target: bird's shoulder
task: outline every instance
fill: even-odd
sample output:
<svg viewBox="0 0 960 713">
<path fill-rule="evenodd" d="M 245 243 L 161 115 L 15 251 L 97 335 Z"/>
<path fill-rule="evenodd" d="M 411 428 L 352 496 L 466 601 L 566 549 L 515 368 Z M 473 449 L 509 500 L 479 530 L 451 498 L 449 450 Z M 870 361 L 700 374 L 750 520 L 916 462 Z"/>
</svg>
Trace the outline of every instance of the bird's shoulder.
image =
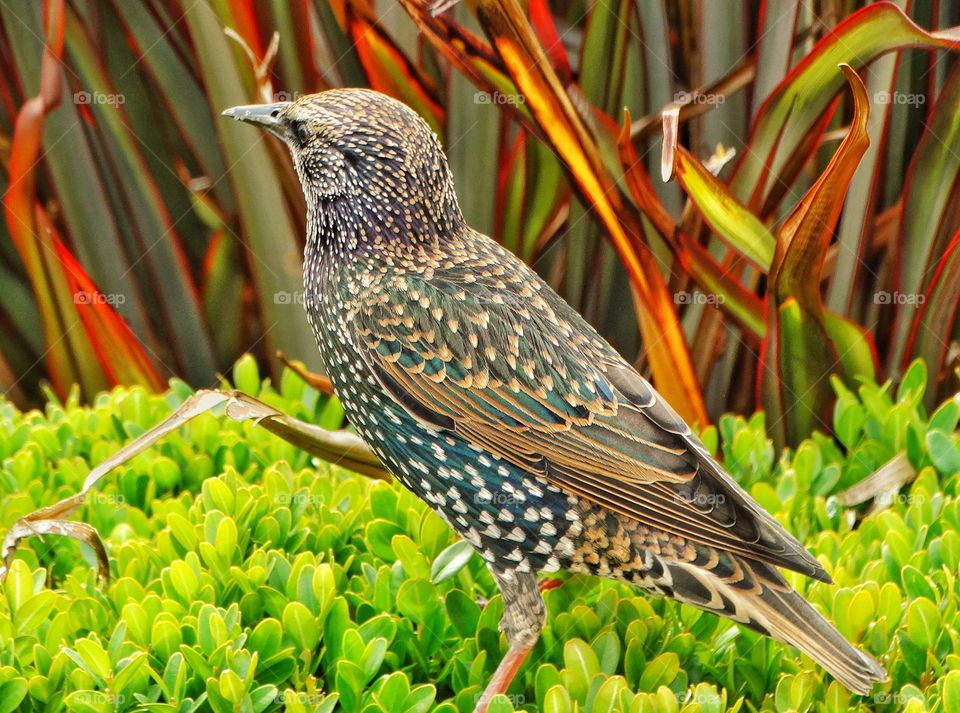
<svg viewBox="0 0 960 713">
<path fill-rule="evenodd" d="M 405 254 L 394 254 L 345 288 L 353 295 L 348 320 L 362 343 L 386 364 L 461 388 L 494 389 L 518 397 L 544 401 L 566 419 L 588 412 L 611 411 L 615 397 L 604 374 L 607 363 L 620 357 L 524 263 L 490 239 L 477 234 L 449 240 L 435 251 L 420 245 Z M 538 409 L 551 422 L 557 420 Z"/>
</svg>

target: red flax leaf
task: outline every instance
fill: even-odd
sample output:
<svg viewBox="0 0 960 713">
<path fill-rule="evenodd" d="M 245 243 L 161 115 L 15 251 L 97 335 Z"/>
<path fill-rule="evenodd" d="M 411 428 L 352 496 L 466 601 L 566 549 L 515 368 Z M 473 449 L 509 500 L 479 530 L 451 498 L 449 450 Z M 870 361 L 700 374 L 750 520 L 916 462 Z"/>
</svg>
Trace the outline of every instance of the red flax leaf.
<svg viewBox="0 0 960 713">
<path fill-rule="evenodd" d="M 869 99 L 862 81 L 848 65 L 840 66 L 850 85 L 854 100 L 854 117 L 849 131 L 823 173 L 780 228 L 769 274 L 769 295 L 770 328 L 764 345 L 760 375 L 761 397 L 770 417 L 769 425 L 778 444 L 796 443 L 823 423 L 832 396 L 827 377 L 838 368 L 839 356 L 863 351 L 862 333 L 828 328 L 820 291 L 821 271 L 848 185 L 869 143 L 867 129 Z M 850 344 L 831 340 L 831 330 L 834 336 L 850 339 Z M 846 362 L 855 367 L 860 362 Z"/>
<path fill-rule="evenodd" d="M 489 45 L 462 26 L 442 16 L 432 16 L 423 0 L 398 0 L 425 36 L 440 53 L 481 90 L 489 95 L 498 94 L 508 98 L 514 98 L 518 92 L 511 78 L 507 75 L 500 59 Z M 521 101 L 498 102 L 499 108 L 513 115 L 532 133 L 541 139 L 545 138 L 538 124 L 533 119 Z"/>
<path fill-rule="evenodd" d="M 110 314 L 98 319 L 110 330 L 91 331 L 84 318 L 78 295 L 95 293 L 92 283 L 83 270 L 58 239 L 51 221 L 35 197 L 35 172 L 39 162 L 44 117 L 60 100 L 60 61 L 64 40 L 63 0 L 55 0 L 46 4 L 46 41 L 41 62 L 40 94 L 27 100 L 17 115 L 11 151 L 9 188 L 3 198 L 5 218 L 14 244 L 23 260 L 39 305 L 46 341 L 50 346 L 46 356 L 51 379 L 58 394 L 65 395 L 73 382 L 80 383 L 88 395 L 112 383 L 142 383 L 156 390 L 163 389 L 163 382 L 138 344 L 131 350 L 126 343 L 134 339 L 128 327 L 108 305 L 103 305 Z M 85 340 L 83 330 L 74 329 L 80 323 L 87 327 Z"/>
<path fill-rule="evenodd" d="M 702 425 L 708 422 L 703 400 L 674 306 L 656 260 L 640 239 L 642 232 L 633 214 L 623 202 L 612 177 L 602 164 L 597 146 L 571 101 L 516 0 L 478 0 L 477 14 L 501 60 L 553 148 L 563 161 L 575 185 L 601 222 L 618 253 L 641 303 L 638 319 L 656 385 L 686 420 Z"/>
<path fill-rule="evenodd" d="M 960 176 L 960 65 L 955 63 L 924 124 L 924 128 L 904 178 L 903 207 L 898 234 L 893 246 L 895 271 L 893 285 L 900 294 L 915 297 L 896 305 L 894 336 L 886 357 L 887 364 L 895 370 L 900 362 L 908 366 L 911 349 L 906 344 L 916 316 L 916 297 L 926 289 L 928 278 L 940 269 L 946 254 L 944 250 L 959 225 L 954 211 L 957 198 L 957 185 Z M 933 379 L 937 364 L 928 361 L 929 373 Z"/>
<path fill-rule="evenodd" d="M 348 3 L 346 7 L 346 19 L 348 32 L 355 44 L 356 50 L 371 88 L 399 99 L 413 108 L 427 121 L 435 132 L 442 135 L 445 118 L 444 108 L 436 97 L 435 87 L 410 61 L 406 56 L 381 29 L 361 3 Z"/>
<path fill-rule="evenodd" d="M 759 108 L 751 131 L 747 149 L 741 153 L 731 185 L 732 193 L 755 208 L 762 207 L 761 214 L 769 213 L 772 194 L 776 193 L 778 182 L 790 185 L 809 152 L 811 137 L 822 130 L 824 113 L 828 113 L 834 98 L 842 88 L 843 80 L 832 71 L 838 64 L 846 63 L 859 70 L 879 55 L 903 47 L 960 49 L 960 27 L 928 33 L 911 21 L 899 7 L 889 2 L 876 2 L 850 15 L 829 32 L 786 76 Z M 769 165 L 770 181 L 761 182 Z"/>
<path fill-rule="evenodd" d="M 935 273 L 927 289 L 918 313 L 913 321 L 902 365 L 904 372 L 913 358 L 922 357 L 928 365 L 928 387 L 926 397 L 928 406 L 932 407 L 938 402 L 937 385 L 945 382 L 945 376 L 942 372 L 949 345 L 948 341 L 960 307 L 960 230 L 954 236 L 938 262 Z"/>
<path fill-rule="evenodd" d="M 531 0 L 529 9 L 531 22 L 558 77 L 565 86 L 572 82 L 572 72 L 567 55 L 548 6 L 546 0 Z"/>
<path fill-rule="evenodd" d="M 849 83 L 854 97 L 854 118 L 848 133 L 822 175 L 808 191 L 778 232 L 773 261 L 770 270 L 770 281 L 776 294 L 784 299 L 789 295 L 796 295 L 805 309 L 812 312 L 822 312 L 823 307 L 820 292 L 820 274 L 833 231 L 842 208 L 845 191 L 869 143 L 867 124 L 869 116 L 869 99 L 862 81 L 853 69 L 846 65 L 840 66 Z"/>
<path fill-rule="evenodd" d="M 54 235 L 54 245 L 68 282 L 75 297 L 74 302 L 90 344 L 92 345 L 105 372 L 112 384 L 141 384 L 157 393 L 165 388 L 164 381 L 132 331 L 112 306 L 108 297 L 100 293 L 83 268 L 62 242 Z M 53 234 L 53 227 L 44 211 L 37 207 L 37 217 L 41 230 Z"/>
<path fill-rule="evenodd" d="M 250 0 L 228 0 L 227 9 L 232 19 L 233 28 L 246 44 L 256 57 L 264 57 L 265 46 L 262 40 L 254 8 Z M 265 39 L 269 43 L 269 38 Z"/>
<path fill-rule="evenodd" d="M 519 130 L 513 140 L 502 140 L 499 154 L 495 203 L 495 235 L 498 240 L 528 263 L 533 263 L 556 234 L 568 213 L 571 191 L 559 165 L 549 147 L 531 139 L 529 132 Z"/>
<path fill-rule="evenodd" d="M 514 140 L 501 151 L 497 175 L 495 205 L 495 237 L 514 252 L 520 254 L 523 248 L 522 242 L 523 230 L 523 207 L 526 196 L 527 160 L 527 143 L 528 133 L 519 131 Z"/>
<path fill-rule="evenodd" d="M 676 256 L 679 264 L 697 283 L 704 291 L 722 296 L 721 308 L 757 337 L 763 337 L 766 329 L 762 302 L 737 280 L 700 245 L 684 234 L 659 199 L 630 138 L 631 116 L 626 111 L 624 126 L 618 140 L 619 155 L 628 189 L 640 210 L 653 224 Z M 674 149 L 674 161 L 678 160 L 680 146 L 670 146 L 666 139 L 665 146 Z"/>
<path fill-rule="evenodd" d="M 44 116 L 60 102 L 60 63 L 64 42 L 64 10 L 62 0 L 54 0 L 46 4 L 45 27 L 46 40 L 42 57 L 39 95 L 26 100 L 17 114 L 11 146 L 8 188 L 3 197 L 4 216 L 13 243 L 25 265 L 39 307 L 46 344 L 50 345 L 44 358 L 53 387 L 61 397 L 65 397 L 72 383 L 80 383 L 87 393 L 92 393 L 106 385 L 89 345 L 73 333 L 72 295 L 66 283 L 47 234 L 38 230 L 34 212 L 35 175 L 40 156 Z"/>
<path fill-rule="evenodd" d="M 693 206 L 716 235 L 730 247 L 748 259 L 762 271 L 769 270 L 774 250 L 774 237 L 759 218 L 737 200 L 722 181 L 707 170 L 705 166 L 684 147 L 677 144 L 674 153 L 674 174 L 692 201 Z"/>
<path fill-rule="evenodd" d="M 30 269 L 39 258 L 33 236 L 32 206 L 35 183 L 35 168 L 40 152 L 43 119 L 46 113 L 56 107 L 60 98 L 60 82 L 59 63 L 64 43 L 63 0 L 55 0 L 46 5 L 47 37 L 41 64 L 40 94 L 25 101 L 17 115 L 11 148 L 9 172 L 10 179 L 8 189 L 3 198 L 4 207 L 13 242 Z M 24 230 L 20 226 L 28 226 L 32 230 Z"/>
</svg>

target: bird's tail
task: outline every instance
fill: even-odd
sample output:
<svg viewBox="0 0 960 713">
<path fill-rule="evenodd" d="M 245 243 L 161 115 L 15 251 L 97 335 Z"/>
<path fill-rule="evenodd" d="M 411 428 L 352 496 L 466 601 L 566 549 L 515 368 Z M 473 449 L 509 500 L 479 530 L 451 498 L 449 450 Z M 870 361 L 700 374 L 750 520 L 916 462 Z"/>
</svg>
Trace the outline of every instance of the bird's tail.
<svg viewBox="0 0 960 713">
<path fill-rule="evenodd" d="M 887 674 L 878 662 L 849 643 L 842 634 L 789 585 L 775 568 L 767 564 L 735 557 L 732 576 L 721 577 L 707 569 L 695 568 L 685 564 L 664 563 L 672 581 L 672 596 L 700 608 L 725 616 L 777 640 L 794 646 L 811 657 L 851 691 L 863 695 L 869 692 L 873 683 L 887 680 Z"/>
</svg>

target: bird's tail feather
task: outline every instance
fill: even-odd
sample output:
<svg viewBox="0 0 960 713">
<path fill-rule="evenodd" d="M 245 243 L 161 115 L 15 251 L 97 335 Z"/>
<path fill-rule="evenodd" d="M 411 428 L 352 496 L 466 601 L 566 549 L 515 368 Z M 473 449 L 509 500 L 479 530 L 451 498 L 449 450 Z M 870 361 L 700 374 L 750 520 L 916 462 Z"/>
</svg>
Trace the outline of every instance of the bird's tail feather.
<svg viewBox="0 0 960 713">
<path fill-rule="evenodd" d="M 873 683 L 885 681 L 888 677 L 879 663 L 850 644 L 843 635 L 794 590 L 772 566 L 738 557 L 732 576 L 720 577 L 708 570 L 675 563 L 664 563 L 669 582 L 670 593 L 676 598 L 734 620 L 775 639 L 793 646 L 810 656 L 851 691 L 863 695 L 869 692 Z"/>
</svg>

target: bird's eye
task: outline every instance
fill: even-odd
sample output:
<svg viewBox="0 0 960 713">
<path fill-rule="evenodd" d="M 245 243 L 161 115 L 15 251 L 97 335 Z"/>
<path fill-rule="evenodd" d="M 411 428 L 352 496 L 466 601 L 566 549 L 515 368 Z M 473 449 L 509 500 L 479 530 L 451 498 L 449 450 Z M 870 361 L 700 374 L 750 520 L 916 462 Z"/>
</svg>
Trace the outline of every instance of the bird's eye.
<svg viewBox="0 0 960 713">
<path fill-rule="evenodd" d="M 294 133 L 301 145 L 305 144 L 311 139 L 310 130 L 304 122 L 295 122 L 292 127 Z"/>
</svg>

